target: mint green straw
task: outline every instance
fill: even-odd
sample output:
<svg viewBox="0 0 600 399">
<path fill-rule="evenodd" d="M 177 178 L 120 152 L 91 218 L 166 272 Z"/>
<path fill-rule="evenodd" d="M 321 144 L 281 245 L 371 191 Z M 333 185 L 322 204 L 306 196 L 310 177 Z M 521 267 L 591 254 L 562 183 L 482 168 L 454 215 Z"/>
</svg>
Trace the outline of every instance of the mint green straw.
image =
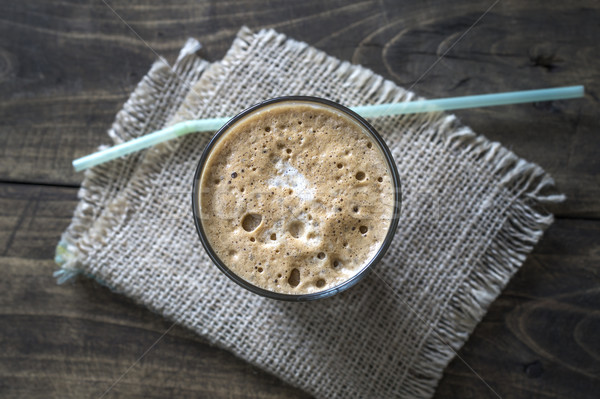
<svg viewBox="0 0 600 399">
<path fill-rule="evenodd" d="M 522 91 L 438 99 L 386 104 L 351 107 L 353 111 L 366 118 L 372 118 L 393 115 L 431 112 L 512 104 L 576 98 L 584 97 L 584 86 L 569 86 L 557 88 Z M 146 148 L 165 141 L 191 133 L 217 130 L 227 123 L 232 117 L 185 121 L 164 129 L 145 135 L 141 137 L 83 157 L 75 160 L 72 163 L 76 171 L 80 171 Z"/>
</svg>

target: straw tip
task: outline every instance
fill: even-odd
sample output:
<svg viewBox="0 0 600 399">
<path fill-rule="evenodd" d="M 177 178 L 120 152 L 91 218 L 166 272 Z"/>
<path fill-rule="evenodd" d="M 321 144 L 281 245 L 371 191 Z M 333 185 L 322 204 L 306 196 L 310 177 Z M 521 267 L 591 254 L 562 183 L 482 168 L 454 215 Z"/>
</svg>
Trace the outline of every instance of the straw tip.
<svg viewBox="0 0 600 399">
<path fill-rule="evenodd" d="M 75 171 L 76 172 L 80 172 L 86 169 L 85 165 L 82 164 L 79 159 L 72 161 L 72 165 Z"/>
</svg>

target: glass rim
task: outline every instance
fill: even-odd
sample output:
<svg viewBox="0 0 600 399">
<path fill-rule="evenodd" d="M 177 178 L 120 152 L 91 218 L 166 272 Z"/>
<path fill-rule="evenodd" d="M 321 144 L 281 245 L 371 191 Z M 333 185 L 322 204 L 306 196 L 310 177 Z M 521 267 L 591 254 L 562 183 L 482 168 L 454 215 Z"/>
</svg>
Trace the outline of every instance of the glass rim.
<svg viewBox="0 0 600 399">
<path fill-rule="evenodd" d="M 201 242 L 208 255 L 216 266 L 228 277 L 242 287 L 256 294 L 273 299 L 287 301 L 303 302 L 326 298 L 346 290 L 355 285 L 364 278 L 386 253 L 395 235 L 399 222 L 402 198 L 400 177 L 392 155 L 384 140 L 374 128 L 363 118 L 355 112 L 340 104 L 323 98 L 310 96 L 280 96 L 263 101 L 247 108 L 232 118 L 216 132 L 204 149 L 197 166 L 194 176 L 192 191 L 192 210 L 195 226 Z M 353 119 L 367 131 L 376 142 L 385 157 L 390 172 L 394 187 L 394 208 L 391 222 L 383 242 L 376 253 L 363 268 L 350 278 L 339 285 L 321 291 L 305 294 L 285 294 L 263 289 L 247 281 L 231 270 L 217 255 L 210 244 L 202 225 L 199 199 L 199 191 L 202 174 L 207 160 L 212 150 L 216 144 L 232 125 L 246 116 L 264 107 L 278 103 L 287 102 L 305 102 L 332 107 Z"/>
</svg>

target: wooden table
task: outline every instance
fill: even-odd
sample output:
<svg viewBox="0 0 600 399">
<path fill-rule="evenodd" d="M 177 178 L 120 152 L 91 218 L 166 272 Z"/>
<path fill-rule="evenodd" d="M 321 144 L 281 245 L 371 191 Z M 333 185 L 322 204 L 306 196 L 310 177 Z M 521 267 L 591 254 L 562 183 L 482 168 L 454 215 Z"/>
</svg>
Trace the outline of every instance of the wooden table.
<svg viewBox="0 0 600 399">
<path fill-rule="evenodd" d="M 392 80 L 430 98 L 580 84 L 586 85 L 586 99 L 458 111 L 458 116 L 476 131 L 498 141 L 549 171 L 569 200 L 552 210 L 558 218 L 459 353 L 462 358 L 503 398 L 598 397 L 600 390 L 600 245 L 600 156 L 599 75 L 600 5 L 597 1 L 483 1 L 291 1 L 107 0 L 0 0 L 0 292 L 0 396 L 4 398 L 69 398 L 100 397 L 169 327 L 171 323 L 86 278 L 58 287 L 52 276 L 55 243 L 70 221 L 82 175 L 73 172 L 70 161 L 108 142 L 105 134 L 119 108 L 159 54 L 172 61 L 188 36 L 200 39 L 210 60 L 221 59 L 239 28 L 245 24 L 254 29 L 270 27 L 318 47 L 339 58 L 362 64 Z M 208 344 L 184 328 L 175 327 L 120 380 L 105 397 L 306 398 L 306 394 Z M 461 360 L 451 362 L 437 391 L 437 397 L 495 397 Z"/>
</svg>

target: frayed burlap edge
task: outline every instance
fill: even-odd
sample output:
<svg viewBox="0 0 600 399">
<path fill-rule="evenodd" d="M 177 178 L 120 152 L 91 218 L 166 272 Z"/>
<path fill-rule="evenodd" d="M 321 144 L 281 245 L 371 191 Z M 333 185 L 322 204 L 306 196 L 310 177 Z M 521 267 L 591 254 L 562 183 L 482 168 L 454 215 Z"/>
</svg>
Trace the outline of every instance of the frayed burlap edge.
<svg viewBox="0 0 600 399">
<path fill-rule="evenodd" d="M 117 115 L 108 133 L 114 144 L 130 140 L 162 128 L 178 109 L 188 92 L 210 64 L 196 55 L 201 48 L 200 42 L 189 38 L 181 50 L 175 63 L 172 67 L 163 59 L 154 63 L 149 71 L 139 83 Z M 96 233 L 99 228 L 91 229 L 101 218 L 108 206 L 109 213 L 116 211 L 119 206 L 119 202 L 111 204 L 122 188 L 126 186 L 134 172 L 141 162 L 147 151 L 139 152 L 86 170 L 78 195 L 79 201 L 70 224 L 62 236 L 56 250 L 55 261 L 61 268 L 53 274 L 60 284 L 83 272 L 80 266 L 81 247 L 98 237 Z M 108 147 L 102 145 L 99 150 Z"/>
<path fill-rule="evenodd" d="M 538 165 L 524 160 L 497 142 L 493 142 L 462 125 L 454 115 L 447 115 L 430 139 L 439 142 L 458 156 L 470 158 L 472 162 L 496 176 L 501 181 L 498 188 L 512 193 L 513 202 L 508 205 L 505 219 L 500 229 L 462 284 L 451 297 L 446 310 L 436 322 L 431 324 L 430 335 L 408 373 L 410 378 L 404 378 L 404 384 L 401 390 L 408 397 L 432 397 L 445 368 L 465 343 L 492 303 L 523 263 L 554 219 L 552 214 L 544 210 L 544 206 L 559 203 L 565 200 L 565 195 L 555 193 L 555 181 Z"/>
</svg>

